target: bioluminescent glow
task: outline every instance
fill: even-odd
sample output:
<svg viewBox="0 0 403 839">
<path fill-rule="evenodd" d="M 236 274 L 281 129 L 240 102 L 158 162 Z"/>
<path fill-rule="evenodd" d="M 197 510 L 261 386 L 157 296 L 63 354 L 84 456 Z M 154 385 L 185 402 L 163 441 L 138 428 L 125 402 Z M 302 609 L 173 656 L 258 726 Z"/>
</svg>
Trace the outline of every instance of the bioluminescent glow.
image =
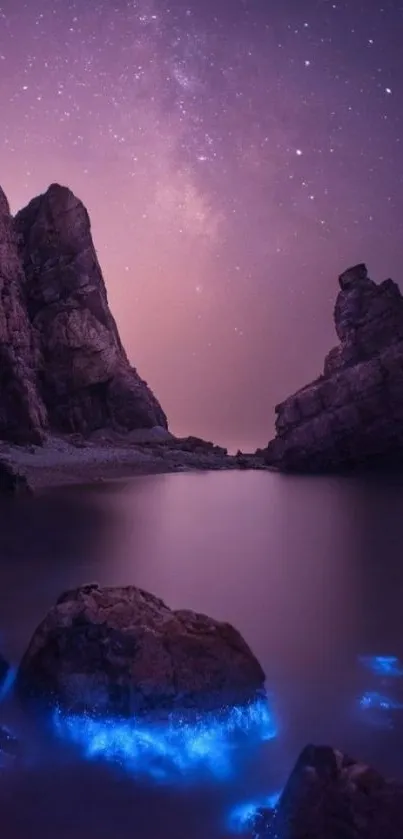
<svg viewBox="0 0 403 839">
<path fill-rule="evenodd" d="M 227 822 L 227 829 L 235 833 L 243 833 L 253 827 L 259 811 L 262 809 L 275 809 L 281 796 L 281 792 L 276 792 L 268 797 L 260 800 L 251 801 L 240 804 L 233 808 L 230 813 Z"/>
<path fill-rule="evenodd" d="M 215 714 L 199 714 L 193 719 L 174 711 L 166 720 L 156 722 L 142 717 L 126 720 L 109 718 L 101 720 L 87 715 L 66 715 L 59 711 L 55 712 L 54 725 L 57 735 L 77 745 L 86 759 L 111 761 L 119 764 L 128 771 L 137 774 L 144 774 L 161 781 L 180 776 L 188 776 L 193 772 L 206 772 L 218 779 L 225 779 L 232 774 L 237 746 L 251 745 L 274 738 L 277 733 L 275 720 L 267 702 L 260 699 L 249 705 L 232 707 Z"/>
<path fill-rule="evenodd" d="M 361 708 L 364 710 L 382 710 L 384 711 L 399 710 L 403 709 L 403 704 L 394 699 L 381 694 L 377 692 L 366 692 L 360 699 L 359 703 Z"/>
<path fill-rule="evenodd" d="M 396 656 L 360 656 L 359 661 L 360 663 L 375 674 L 380 676 L 391 677 L 399 677 L 403 676 L 403 666 Z"/>
<path fill-rule="evenodd" d="M 392 697 L 374 691 L 364 693 L 359 700 L 358 705 L 363 720 L 368 724 L 376 728 L 393 729 L 393 719 L 392 712 L 403 710 L 403 704 Z"/>
<path fill-rule="evenodd" d="M 10 667 L 8 670 L 3 682 L 0 686 L 0 703 L 8 696 L 11 691 L 15 681 L 17 672 L 16 668 Z"/>
</svg>

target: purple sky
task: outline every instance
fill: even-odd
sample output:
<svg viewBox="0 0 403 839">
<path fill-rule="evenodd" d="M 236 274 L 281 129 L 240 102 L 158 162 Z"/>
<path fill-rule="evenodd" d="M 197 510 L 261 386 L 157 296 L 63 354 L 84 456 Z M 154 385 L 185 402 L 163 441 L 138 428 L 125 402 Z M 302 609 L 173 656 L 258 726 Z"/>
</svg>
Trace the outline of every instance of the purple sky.
<svg viewBox="0 0 403 839">
<path fill-rule="evenodd" d="M 356 261 L 366 261 L 373 279 L 399 278 L 403 260 L 403 3 L 396 0 L 193 0 L 0 0 L 0 181 L 15 211 L 54 180 L 70 186 L 88 207 L 111 304 L 130 357 L 161 400 L 175 432 L 200 434 L 231 445 L 255 446 L 266 442 L 272 432 L 274 404 L 321 372 L 324 354 L 335 342 L 332 314 L 339 272 Z"/>
</svg>

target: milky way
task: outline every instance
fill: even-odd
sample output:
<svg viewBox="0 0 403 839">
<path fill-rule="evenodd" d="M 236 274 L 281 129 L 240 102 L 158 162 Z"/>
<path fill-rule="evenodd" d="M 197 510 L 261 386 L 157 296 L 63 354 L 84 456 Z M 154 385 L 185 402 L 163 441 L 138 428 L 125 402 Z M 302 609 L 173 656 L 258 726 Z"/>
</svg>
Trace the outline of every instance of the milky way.
<svg viewBox="0 0 403 839">
<path fill-rule="evenodd" d="M 403 263 L 403 98 L 402 3 L 367 0 L 189 0 L 109 0 L 0 0 L 0 181 L 15 211 L 54 180 L 69 185 L 87 205 L 112 307 L 131 358 L 163 403 L 174 431 L 199 433 L 230 444 L 258 445 L 272 434 L 273 404 L 320 372 L 324 353 L 335 343 L 332 316 L 337 274 L 354 261 L 366 261 L 373 279 L 399 278 Z"/>
</svg>

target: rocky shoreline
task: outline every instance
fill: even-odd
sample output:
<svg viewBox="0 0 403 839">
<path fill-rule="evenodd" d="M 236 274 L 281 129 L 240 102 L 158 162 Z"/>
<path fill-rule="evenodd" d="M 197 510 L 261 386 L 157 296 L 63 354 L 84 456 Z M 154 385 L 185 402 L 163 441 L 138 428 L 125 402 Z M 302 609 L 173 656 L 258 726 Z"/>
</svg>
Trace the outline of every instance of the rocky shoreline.
<svg viewBox="0 0 403 839">
<path fill-rule="evenodd" d="M 271 470 L 260 454 L 228 454 L 226 449 L 192 437 L 180 439 L 172 436 L 163 440 L 155 439 L 151 432 L 137 433 L 137 442 L 131 442 L 127 435 L 111 437 L 110 433 L 105 441 L 98 438 L 91 440 L 50 437 L 43 445 L 17 446 L 0 440 L 0 462 L 16 476 L 16 481 L 9 484 L 8 493 L 13 494 L 15 488 L 20 487 L 19 476 L 34 490 L 71 485 L 96 484 L 143 475 L 196 471 L 251 470 Z M 7 491 L 7 487 L 3 485 L 2 490 Z"/>
</svg>

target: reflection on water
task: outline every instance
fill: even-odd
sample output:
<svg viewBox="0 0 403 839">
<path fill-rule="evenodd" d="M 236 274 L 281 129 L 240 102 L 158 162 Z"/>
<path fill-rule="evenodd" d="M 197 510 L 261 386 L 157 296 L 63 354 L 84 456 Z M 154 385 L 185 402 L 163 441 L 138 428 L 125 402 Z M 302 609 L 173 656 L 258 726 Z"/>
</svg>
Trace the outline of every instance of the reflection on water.
<svg viewBox="0 0 403 839">
<path fill-rule="evenodd" d="M 0 506 L 0 649 L 16 664 L 38 622 L 64 589 L 93 581 L 109 585 L 137 584 L 164 598 L 171 607 L 192 608 L 233 623 L 249 642 L 265 669 L 279 735 L 267 742 L 248 741 L 252 752 L 218 783 L 213 755 L 229 756 L 223 730 L 203 728 L 192 735 L 184 729 L 140 737 L 138 728 L 112 730 L 71 720 L 62 724 L 57 748 L 53 743 L 47 763 L 42 740 L 31 753 L 42 758 L 6 773 L 0 786 L 0 808 L 8 839 L 65 838 L 132 839 L 134 824 L 138 839 L 220 839 L 246 830 L 252 813 L 280 790 L 300 750 L 308 742 L 329 743 L 379 767 L 382 772 L 403 776 L 403 633 L 401 605 L 403 590 L 403 481 L 398 476 L 360 479 L 293 478 L 249 472 L 242 473 L 182 474 L 140 478 L 113 490 L 103 487 L 101 492 L 79 490 Z M 18 728 L 31 745 L 38 737 L 7 696 L 0 709 L 0 720 Z M 151 782 L 149 769 L 135 775 L 127 772 L 127 764 L 137 753 L 137 767 L 156 767 L 161 749 L 165 784 Z M 126 769 L 104 758 L 119 753 Z M 196 783 L 190 782 L 193 755 Z"/>
</svg>

